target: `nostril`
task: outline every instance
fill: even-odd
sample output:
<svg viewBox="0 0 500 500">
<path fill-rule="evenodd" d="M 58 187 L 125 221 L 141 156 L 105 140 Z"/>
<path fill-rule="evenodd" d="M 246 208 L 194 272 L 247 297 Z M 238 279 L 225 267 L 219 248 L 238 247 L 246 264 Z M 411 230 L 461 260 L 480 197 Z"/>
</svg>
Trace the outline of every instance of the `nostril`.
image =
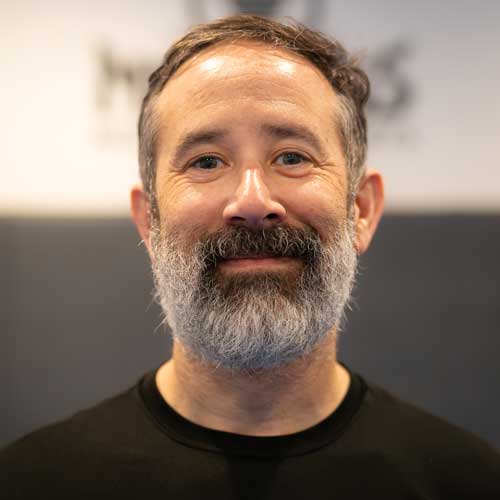
<svg viewBox="0 0 500 500">
<path fill-rule="evenodd" d="M 277 214 L 273 213 L 266 215 L 266 219 L 274 220 L 279 219 L 279 216 Z"/>
<path fill-rule="evenodd" d="M 234 222 L 244 222 L 245 220 L 245 218 L 238 216 L 233 216 L 232 218 L 231 216 L 231 221 Z"/>
</svg>

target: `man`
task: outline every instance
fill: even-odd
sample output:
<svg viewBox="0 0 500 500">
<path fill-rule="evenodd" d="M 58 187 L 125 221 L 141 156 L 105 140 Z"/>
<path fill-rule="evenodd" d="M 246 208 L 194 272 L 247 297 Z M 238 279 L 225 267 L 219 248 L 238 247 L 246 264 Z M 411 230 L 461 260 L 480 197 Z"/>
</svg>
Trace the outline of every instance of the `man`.
<svg viewBox="0 0 500 500">
<path fill-rule="evenodd" d="M 173 358 L 144 377 L 136 387 L 66 421 L 36 432 L 5 449 L 1 458 L 4 481 L 0 498 L 47 498 L 302 499 L 307 498 L 380 499 L 500 499 L 500 456 L 481 440 L 398 399 L 354 373 L 336 360 L 336 339 L 354 281 L 357 256 L 367 250 L 383 211 L 382 175 L 365 167 L 366 125 L 363 109 L 369 93 L 368 80 L 339 43 L 303 26 L 282 24 L 254 16 L 238 16 L 198 26 L 173 46 L 150 79 L 149 91 L 144 100 L 139 127 L 142 186 L 132 188 L 131 213 L 151 259 L 157 295 L 174 338 Z"/>
</svg>

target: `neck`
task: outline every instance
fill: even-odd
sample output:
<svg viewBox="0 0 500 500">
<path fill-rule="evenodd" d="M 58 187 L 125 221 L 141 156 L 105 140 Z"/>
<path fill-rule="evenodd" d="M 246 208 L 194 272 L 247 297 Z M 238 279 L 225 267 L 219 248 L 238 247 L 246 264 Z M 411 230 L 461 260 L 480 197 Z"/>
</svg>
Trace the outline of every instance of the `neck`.
<svg viewBox="0 0 500 500">
<path fill-rule="evenodd" d="M 308 428 L 322 421 L 340 405 L 349 387 L 349 374 L 335 359 L 336 333 L 332 331 L 325 341 L 305 357 L 286 366 L 253 375 L 235 373 L 203 363 L 188 353 L 179 341 L 174 341 L 173 357 L 157 371 L 156 382 L 161 395 L 176 412 L 196 424 L 209 428 L 238 434 L 258 436 L 274 436 L 294 433 Z"/>
</svg>

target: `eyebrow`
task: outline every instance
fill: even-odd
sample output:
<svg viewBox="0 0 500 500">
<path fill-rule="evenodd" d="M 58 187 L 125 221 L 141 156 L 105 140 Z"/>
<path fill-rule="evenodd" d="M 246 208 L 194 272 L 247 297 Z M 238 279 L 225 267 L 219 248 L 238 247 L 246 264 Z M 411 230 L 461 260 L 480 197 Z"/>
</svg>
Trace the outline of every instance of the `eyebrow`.
<svg viewBox="0 0 500 500">
<path fill-rule="evenodd" d="M 260 126 L 260 132 L 277 139 L 298 139 L 308 144 L 319 152 L 322 157 L 326 157 L 326 153 L 322 144 L 317 135 L 308 128 L 301 125 L 285 123 L 286 124 L 277 124 L 265 123 Z M 179 165 L 183 157 L 193 148 L 200 145 L 225 141 L 230 134 L 229 129 L 208 128 L 193 131 L 182 136 L 174 151 L 172 162 L 173 167 Z"/>
<path fill-rule="evenodd" d="M 200 130 L 187 133 L 186 135 L 182 136 L 174 151 L 172 163 L 174 166 L 178 165 L 185 154 L 198 145 L 223 141 L 227 136 L 229 132 L 228 130 L 220 129 L 200 129 Z"/>
<path fill-rule="evenodd" d="M 277 139 L 298 139 L 308 144 L 320 153 L 323 158 L 327 156 L 321 141 L 317 135 L 308 128 L 304 126 L 296 124 L 283 124 L 279 125 L 275 124 L 263 124 L 260 129 L 265 133 Z"/>
</svg>

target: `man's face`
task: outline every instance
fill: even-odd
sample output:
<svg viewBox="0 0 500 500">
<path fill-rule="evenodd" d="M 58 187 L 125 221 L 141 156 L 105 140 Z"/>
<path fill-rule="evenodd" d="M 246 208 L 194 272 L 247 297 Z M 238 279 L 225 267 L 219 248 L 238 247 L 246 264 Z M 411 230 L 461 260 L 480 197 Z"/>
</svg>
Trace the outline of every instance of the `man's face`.
<svg viewBox="0 0 500 500">
<path fill-rule="evenodd" d="M 353 284 L 356 264 L 356 253 L 353 246 L 353 226 L 347 207 L 348 192 L 347 169 L 335 118 L 340 112 L 334 91 L 320 72 L 309 62 L 290 52 L 258 44 L 240 43 L 221 45 L 203 52 L 183 65 L 165 87 L 156 105 L 160 129 L 157 151 L 156 188 L 160 217 L 151 230 L 151 251 L 158 296 L 174 336 L 202 360 L 236 370 L 257 370 L 283 365 L 308 353 L 337 327 Z"/>
</svg>

